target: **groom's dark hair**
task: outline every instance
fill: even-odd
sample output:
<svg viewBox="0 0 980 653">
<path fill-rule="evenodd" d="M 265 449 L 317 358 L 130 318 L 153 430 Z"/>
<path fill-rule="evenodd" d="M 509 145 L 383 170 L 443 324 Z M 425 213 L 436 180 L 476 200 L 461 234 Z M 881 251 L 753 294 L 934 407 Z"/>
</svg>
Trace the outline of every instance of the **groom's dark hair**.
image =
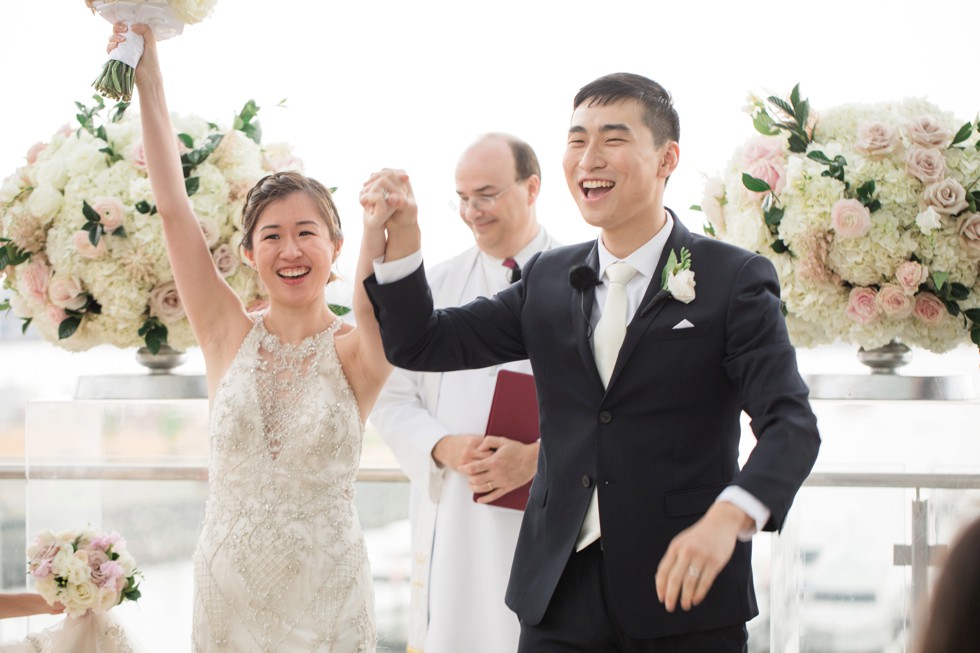
<svg viewBox="0 0 980 653">
<path fill-rule="evenodd" d="M 674 108 L 671 95 L 665 88 L 656 82 L 640 75 L 629 73 L 613 73 L 599 78 L 581 88 L 574 98 L 573 111 L 587 101 L 587 106 L 604 106 L 623 100 L 636 99 L 643 107 L 643 122 L 652 131 L 655 146 L 659 147 L 668 141 L 679 142 L 680 127 L 678 114 Z"/>
</svg>

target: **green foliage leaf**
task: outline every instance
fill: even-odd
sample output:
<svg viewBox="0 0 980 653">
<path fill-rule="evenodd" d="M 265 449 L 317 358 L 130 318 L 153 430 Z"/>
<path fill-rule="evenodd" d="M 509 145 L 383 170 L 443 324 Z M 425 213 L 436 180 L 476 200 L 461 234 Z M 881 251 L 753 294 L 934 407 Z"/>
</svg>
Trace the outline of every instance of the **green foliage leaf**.
<svg viewBox="0 0 980 653">
<path fill-rule="evenodd" d="M 104 229 L 100 223 L 88 223 L 82 228 L 88 232 L 88 238 L 93 247 L 97 247 L 104 231 Z"/>
<path fill-rule="evenodd" d="M 110 234 L 117 237 L 127 237 L 127 234 L 123 226 L 119 226 Z"/>
<path fill-rule="evenodd" d="M 77 330 L 81 322 L 81 318 L 73 315 L 69 315 L 59 324 L 58 331 L 58 337 L 62 340 L 71 337 Z"/>
<path fill-rule="evenodd" d="M 689 207 L 690 210 L 699 211 L 699 212 L 703 210 L 702 209 L 700 205 L 694 204 Z"/>
<path fill-rule="evenodd" d="M 223 134 L 211 134 L 207 138 L 204 144 L 200 147 L 191 151 L 181 155 L 182 170 L 185 178 L 190 176 L 194 168 L 204 162 L 215 150 L 221 142 L 223 138 Z"/>
<path fill-rule="evenodd" d="M 0 304 L 0 311 L 8 312 L 11 310 L 11 306 L 9 300 L 10 299 L 4 299 Z"/>
<path fill-rule="evenodd" d="M 252 122 L 255 118 L 259 110 L 254 100 L 250 98 L 243 107 L 240 113 L 236 115 L 233 124 L 233 128 L 242 131 L 245 135 L 259 145 L 261 141 L 262 131 L 258 121 Z"/>
<path fill-rule="evenodd" d="M 32 321 L 32 318 L 21 318 L 23 319 L 23 323 L 21 327 L 22 335 L 26 333 Z"/>
<path fill-rule="evenodd" d="M 784 209 L 779 207 L 774 207 L 764 212 L 765 223 L 771 227 L 778 227 L 784 215 Z"/>
<path fill-rule="evenodd" d="M 772 190 L 768 183 L 763 180 L 754 177 L 746 173 L 742 173 L 742 183 L 747 189 L 753 192 L 764 192 Z"/>
<path fill-rule="evenodd" d="M 110 112 L 109 116 L 110 122 L 115 123 L 120 121 L 123 117 L 125 112 L 130 105 L 130 102 L 122 101 L 116 103 Z"/>
<path fill-rule="evenodd" d="M 972 122 L 968 122 L 961 127 L 956 134 L 953 139 L 951 145 L 955 145 L 962 142 L 967 140 L 970 136 L 972 132 L 973 128 Z"/>
<path fill-rule="evenodd" d="M 791 117 L 795 115 L 794 107 L 778 96 L 770 96 L 768 99 L 769 102 L 778 108 L 787 115 Z"/>
<path fill-rule="evenodd" d="M 661 280 L 661 287 L 666 288 L 668 278 L 675 268 L 678 262 L 676 254 L 674 250 L 670 250 L 666 264 L 662 271 Z"/>
<path fill-rule="evenodd" d="M 777 135 L 780 131 L 774 126 L 774 122 L 767 112 L 763 111 L 757 111 L 753 117 L 753 125 L 758 132 L 764 135 L 770 136 Z"/>
<path fill-rule="evenodd" d="M 200 185 L 200 177 L 190 177 L 185 180 L 185 188 L 188 196 L 191 196 L 196 193 L 199 189 Z"/>
<path fill-rule="evenodd" d="M 830 165 L 832 161 L 823 152 L 818 150 L 813 151 L 808 153 L 806 157 L 821 164 L 826 165 Z"/>
<path fill-rule="evenodd" d="M 193 138 L 189 135 L 185 133 L 178 133 L 178 139 L 189 149 L 194 149 L 194 143 Z"/>
<path fill-rule="evenodd" d="M 717 238 L 717 234 L 715 229 L 713 225 L 709 222 L 704 224 L 702 228 L 705 234 L 711 237 Z"/>
<path fill-rule="evenodd" d="M 968 309 L 964 311 L 964 315 L 972 322 L 980 324 L 980 308 L 974 308 L 972 309 Z"/>
<path fill-rule="evenodd" d="M 796 153 L 804 153 L 807 148 L 807 142 L 800 136 L 796 134 L 793 134 L 789 137 L 788 142 L 790 151 Z"/>
<path fill-rule="evenodd" d="M 8 238 L 0 238 L 0 242 L 6 243 L 0 247 L 0 270 L 9 266 L 17 266 L 31 259 L 31 253 L 21 249 Z"/>
<path fill-rule="evenodd" d="M 161 347 L 167 343 L 168 329 L 157 317 L 149 317 L 139 329 L 137 334 L 144 338 L 144 342 L 151 353 L 155 354 L 159 353 Z"/>
<path fill-rule="evenodd" d="M 963 284 L 953 282 L 950 287 L 950 296 L 953 300 L 962 301 L 969 297 L 969 288 Z"/>
<path fill-rule="evenodd" d="M 101 219 L 100 214 L 93 209 L 87 202 L 88 201 L 83 200 L 82 213 L 88 223 L 100 223 Z"/>
<path fill-rule="evenodd" d="M 155 205 L 151 205 L 148 201 L 143 200 L 136 203 L 133 207 L 140 213 L 146 215 L 152 215 L 156 213 L 156 209 Z"/>
<path fill-rule="evenodd" d="M 972 342 L 978 346 L 980 346 L 980 327 L 974 327 L 970 332 Z"/>
<path fill-rule="evenodd" d="M 782 254 L 788 252 L 789 250 L 788 246 L 780 239 L 776 239 L 771 245 L 772 250 L 778 254 Z"/>
<path fill-rule="evenodd" d="M 329 308 L 335 315 L 339 316 L 343 316 L 351 312 L 352 309 L 348 307 L 330 303 L 327 304 Z"/>
<path fill-rule="evenodd" d="M 935 271 L 931 274 L 931 278 L 935 287 L 937 294 L 941 293 L 948 280 L 950 275 L 948 272 L 943 272 Z"/>
</svg>

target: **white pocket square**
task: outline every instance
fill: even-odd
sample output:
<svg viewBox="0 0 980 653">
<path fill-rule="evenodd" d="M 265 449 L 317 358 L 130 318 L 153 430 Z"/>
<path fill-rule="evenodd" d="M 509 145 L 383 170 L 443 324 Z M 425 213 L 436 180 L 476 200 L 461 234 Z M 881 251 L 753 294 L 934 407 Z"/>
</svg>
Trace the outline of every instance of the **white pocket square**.
<svg viewBox="0 0 980 653">
<path fill-rule="evenodd" d="M 694 327 L 693 323 L 686 319 L 684 319 L 675 325 L 672 329 L 684 329 Z"/>
</svg>

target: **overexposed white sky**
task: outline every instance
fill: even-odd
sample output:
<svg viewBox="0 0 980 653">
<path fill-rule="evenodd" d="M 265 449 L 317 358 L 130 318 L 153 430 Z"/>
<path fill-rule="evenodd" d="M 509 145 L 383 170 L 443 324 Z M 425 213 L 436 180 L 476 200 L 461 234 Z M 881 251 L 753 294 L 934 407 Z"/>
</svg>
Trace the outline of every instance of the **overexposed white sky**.
<svg viewBox="0 0 980 653">
<path fill-rule="evenodd" d="M 570 243 L 595 237 L 571 201 L 560 166 L 573 96 L 580 87 L 602 74 L 618 71 L 638 72 L 657 80 L 673 93 L 681 119 L 681 164 L 667 189 L 667 202 L 690 228 L 700 230 L 701 216 L 687 207 L 700 201 L 703 175 L 721 171 L 734 149 L 754 132 L 743 109 L 748 92 L 785 94 L 799 81 L 815 112 L 842 103 L 924 97 L 966 121 L 976 116 L 980 102 L 971 74 L 980 58 L 980 40 L 971 35 L 979 13 L 974 0 L 893 1 L 875 0 L 826 0 L 820 3 L 658 2 L 654 0 L 445 2 L 277 0 L 219 0 L 213 16 L 160 46 L 171 109 L 195 114 L 226 125 L 249 97 L 258 101 L 265 142 L 288 141 L 305 161 L 307 173 L 338 189 L 336 196 L 348 240 L 340 269 L 351 274 L 360 233 L 357 194 L 363 180 L 379 167 L 402 167 L 411 174 L 420 206 L 426 260 L 432 264 L 471 244 L 471 235 L 447 204 L 454 195 L 454 167 L 459 153 L 475 136 L 487 131 L 507 131 L 526 139 L 537 151 L 544 171 L 538 218 L 561 242 Z M 28 148 L 74 118 L 74 100 L 90 101 L 90 84 L 102 66 L 110 25 L 86 10 L 83 0 L 0 0 L 0 62 L 3 78 L 0 106 L 0 179 L 22 165 Z M 284 97 L 288 108 L 274 107 Z"/>
</svg>

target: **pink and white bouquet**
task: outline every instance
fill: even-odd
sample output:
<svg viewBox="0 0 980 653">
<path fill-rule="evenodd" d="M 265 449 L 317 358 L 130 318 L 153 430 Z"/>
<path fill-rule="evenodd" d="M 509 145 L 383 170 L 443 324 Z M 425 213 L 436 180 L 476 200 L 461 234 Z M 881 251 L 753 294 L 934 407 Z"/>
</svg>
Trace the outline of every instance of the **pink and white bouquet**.
<svg viewBox="0 0 980 653">
<path fill-rule="evenodd" d="M 923 100 L 842 106 L 815 113 L 796 87 L 789 97 L 752 98 L 750 110 L 758 134 L 737 149 L 722 176 L 708 180 L 700 207 L 708 218 L 708 233 L 770 258 L 780 278 L 784 308 L 791 337 L 798 346 L 829 344 L 838 339 L 872 349 L 894 340 L 942 353 L 971 340 L 980 347 L 980 125 L 976 119 L 965 123 Z"/>
<path fill-rule="evenodd" d="M 39 594 L 50 604 L 61 603 L 70 617 L 79 617 L 89 612 L 103 613 L 125 600 L 137 601 L 141 594 L 139 587 L 140 575 L 134 559 L 127 550 L 125 541 L 117 532 L 99 533 L 92 530 L 68 531 L 57 533 L 47 530 L 40 533 L 27 549 L 29 573 Z"/>
<path fill-rule="evenodd" d="M 97 95 L 94 107 L 77 103 L 77 125 L 61 127 L 48 141 L 33 146 L 26 154 L 26 163 L 0 184 L 0 274 L 11 293 L 0 309 L 11 309 L 46 340 L 77 352 L 105 343 L 122 348 L 145 346 L 155 354 L 163 344 L 180 351 L 196 344 L 176 289 L 145 165 L 139 116 L 127 110 L 125 102 L 109 108 Z M 261 145 L 256 103 L 249 101 L 235 118 L 232 129 L 197 116 L 172 116 L 185 177 L 185 186 L 218 271 L 247 307 L 264 298 L 265 294 L 256 274 L 240 261 L 240 216 L 246 193 L 263 175 L 284 170 L 303 170 L 288 144 Z"/>
<path fill-rule="evenodd" d="M 198 23 L 209 15 L 217 0 L 85 0 L 87 6 L 111 23 L 124 22 L 128 24 L 145 23 L 151 28 L 156 39 L 163 40 L 181 34 L 185 25 Z M 142 36 L 129 31 L 126 41 L 113 50 L 93 86 L 102 95 L 117 100 L 130 101 L 135 79 L 135 68 L 142 55 L 144 44 Z"/>
</svg>

